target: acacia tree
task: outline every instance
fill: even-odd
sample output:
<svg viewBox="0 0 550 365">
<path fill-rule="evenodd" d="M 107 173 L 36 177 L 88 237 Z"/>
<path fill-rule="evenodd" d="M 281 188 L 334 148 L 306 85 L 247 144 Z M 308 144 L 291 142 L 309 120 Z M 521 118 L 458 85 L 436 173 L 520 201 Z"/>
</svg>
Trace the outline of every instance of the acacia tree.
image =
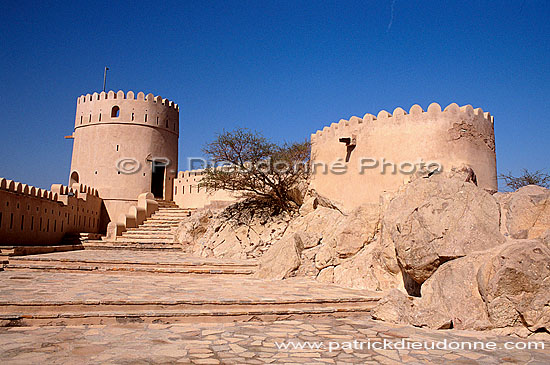
<svg viewBox="0 0 550 365">
<path fill-rule="evenodd" d="M 538 185 L 546 188 L 550 188 L 550 175 L 542 171 L 544 170 L 539 170 L 532 172 L 528 171 L 527 169 L 523 169 L 521 175 L 515 176 L 510 172 L 506 174 L 500 174 L 499 179 L 503 180 L 506 186 L 512 190 L 516 190 L 524 186 L 529 185 Z"/>
<path fill-rule="evenodd" d="M 257 132 L 242 128 L 231 131 L 225 131 L 217 136 L 214 141 L 206 145 L 203 151 L 210 158 L 212 165 L 206 168 L 200 185 L 210 190 L 223 189 L 238 192 L 241 196 L 265 202 L 281 210 L 290 211 L 298 206 L 293 190 L 309 176 L 310 141 L 279 145 L 271 142 Z"/>
</svg>

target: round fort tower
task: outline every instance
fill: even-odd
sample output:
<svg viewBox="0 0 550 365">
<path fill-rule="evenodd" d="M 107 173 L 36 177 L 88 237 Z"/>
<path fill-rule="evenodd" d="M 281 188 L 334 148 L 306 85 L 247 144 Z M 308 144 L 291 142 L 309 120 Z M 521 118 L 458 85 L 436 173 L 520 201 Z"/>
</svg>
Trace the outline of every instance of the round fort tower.
<svg viewBox="0 0 550 365">
<path fill-rule="evenodd" d="M 105 92 L 83 95 L 77 98 L 73 151 L 70 174 L 70 184 L 79 183 L 96 188 L 104 202 L 110 220 L 114 222 L 121 213 L 127 213 L 130 206 L 135 205 L 139 194 L 150 191 L 159 199 L 172 200 L 173 183 L 177 173 L 179 126 L 179 106 L 173 102 L 151 94 L 146 95 L 140 91 L 136 97 L 132 91 Z"/>
</svg>

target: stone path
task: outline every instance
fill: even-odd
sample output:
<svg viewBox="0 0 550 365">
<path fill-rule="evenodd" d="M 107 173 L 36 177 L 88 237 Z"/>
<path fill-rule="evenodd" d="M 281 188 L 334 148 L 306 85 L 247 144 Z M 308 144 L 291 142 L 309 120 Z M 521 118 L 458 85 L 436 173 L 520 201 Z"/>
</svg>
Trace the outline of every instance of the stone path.
<svg viewBox="0 0 550 365">
<path fill-rule="evenodd" d="M 256 322 L 180 324 L 140 324 L 121 326 L 88 326 L 0 328 L 0 364 L 39 364 L 168 364 L 172 363 L 191 364 L 347 364 L 355 363 L 370 364 L 550 364 L 549 342 L 544 343 L 545 349 L 540 348 L 542 342 L 538 341 L 539 349 L 526 350 L 504 349 L 505 343 L 508 347 L 528 345 L 525 340 L 506 337 L 494 337 L 481 333 L 451 330 L 438 331 L 391 325 L 365 318 L 315 318 L 304 320 L 278 321 L 268 323 Z M 384 339 L 389 342 L 410 341 L 427 342 L 429 348 L 416 350 L 378 349 L 367 349 L 366 344 L 348 350 L 346 346 L 354 341 L 373 344 Z M 431 349 L 438 341 L 450 343 L 495 341 L 496 350 L 447 350 Z M 308 340 L 314 349 L 278 349 L 283 344 L 289 343 L 304 344 Z"/>
<path fill-rule="evenodd" d="M 246 277 L 227 277 L 220 275 L 187 276 L 158 274 L 132 275 L 127 273 L 107 272 L 100 275 L 89 275 L 84 273 L 54 272 L 39 270 L 8 270 L 0 273 L 0 322 L 4 325 L 52 325 L 117 323 L 130 321 L 171 323 L 184 321 L 233 320 L 249 320 L 255 317 L 285 318 L 289 316 L 364 313 L 368 313 L 378 300 L 381 294 L 365 291 L 353 290 L 319 283 L 311 280 L 264 281 Z"/>
<path fill-rule="evenodd" d="M 257 262 L 253 260 L 226 260 L 190 257 L 180 250 L 178 252 L 168 251 L 149 251 L 127 250 L 123 251 L 113 250 L 85 250 L 51 253 L 47 254 L 11 257 L 6 269 L 26 269 L 56 271 L 77 271 L 100 272 L 110 271 L 140 273 L 207 274 L 246 275 L 253 274 L 257 267 Z"/>
<path fill-rule="evenodd" d="M 54 363 L 59 364 L 261 364 L 265 363 L 280 364 L 348 364 L 353 363 L 414 364 L 437 363 L 466 364 L 550 364 L 550 343 L 542 341 L 538 333 L 528 341 L 510 337 L 493 337 L 488 333 L 450 330 L 439 331 L 387 324 L 370 319 L 369 312 L 382 293 L 348 289 L 304 279 L 291 279 L 283 281 L 263 281 L 250 277 L 257 263 L 253 261 L 233 261 L 189 257 L 180 251 L 146 250 L 88 250 L 17 257 L 11 257 L 6 271 L 0 272 L 0 364 Z M 462 350 L 451 347 L 442 350 L 443 340 L 467 348 Z M 399 341 L 421 347 L 394 348 Z M 391 348 L 379 349 L 384 343 Z"/>
</svg>

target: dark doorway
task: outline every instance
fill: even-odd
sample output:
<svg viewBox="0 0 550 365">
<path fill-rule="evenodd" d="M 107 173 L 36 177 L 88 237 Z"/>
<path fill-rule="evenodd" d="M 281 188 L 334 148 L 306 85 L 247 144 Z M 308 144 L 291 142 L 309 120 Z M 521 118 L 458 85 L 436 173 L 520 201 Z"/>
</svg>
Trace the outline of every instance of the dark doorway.
<svg viewBox="0 0 550 365">
<path fill-rule="evenodd" d="M 153 161 L 152 166 L 152 172 L 151 191 L 155 198 L 164 198 L 164 186 L 165 166 L 164 164 Z"/>
</svg>

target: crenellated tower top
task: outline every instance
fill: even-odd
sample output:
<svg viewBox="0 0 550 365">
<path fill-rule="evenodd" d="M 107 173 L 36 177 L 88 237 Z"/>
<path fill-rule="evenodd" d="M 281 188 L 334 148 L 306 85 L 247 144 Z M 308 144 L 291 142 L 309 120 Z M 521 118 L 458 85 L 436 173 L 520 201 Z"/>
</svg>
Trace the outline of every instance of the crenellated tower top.
<svg viewBox="0 0 550 365">
<path fill-rule="evenodd" d="M 160 96 L 155 96 L 151 93 L 146 95 L 142 92 L 138 92 L 136 96 L 133 91 L 129 91 L 125 94 L 121 89 L 117 92 L 112 91 L 82 95 L 77 98 L 77 108 L 75 120 L 75 129 L 100 124 L 135 124 L 164 129 L 173 133 L 179 135 L 179 106 L 175 102 L 165 99 Z"/>
</svg>

